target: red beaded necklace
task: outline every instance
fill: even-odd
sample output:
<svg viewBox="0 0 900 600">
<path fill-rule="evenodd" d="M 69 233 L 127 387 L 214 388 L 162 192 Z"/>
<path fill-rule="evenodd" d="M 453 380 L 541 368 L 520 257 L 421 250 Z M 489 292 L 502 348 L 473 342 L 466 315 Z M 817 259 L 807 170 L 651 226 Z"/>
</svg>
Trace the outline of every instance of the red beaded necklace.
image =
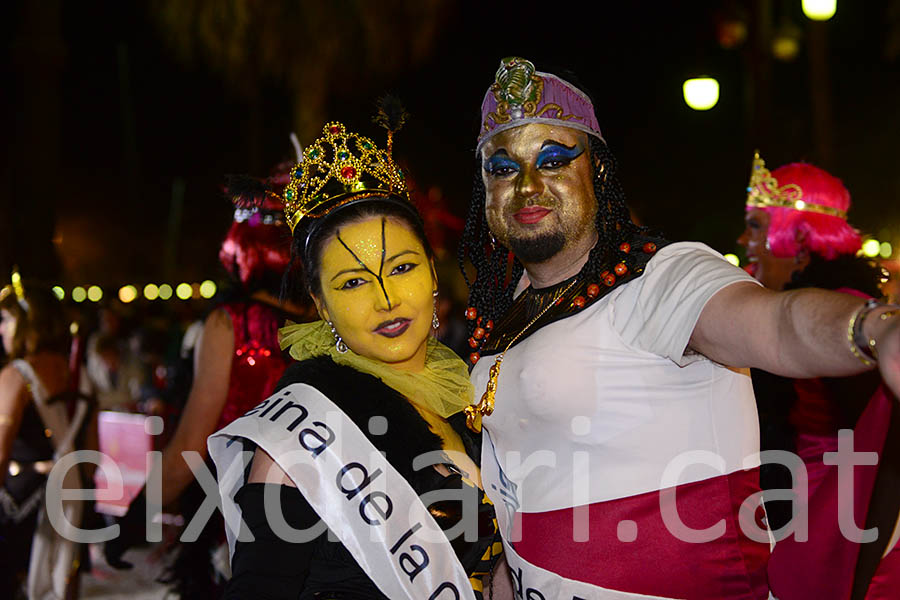
<svg viewBox="0 0 900 600">
<path fill-rule="evenodd" d="M 481 351 L 486 341 L 490 338 L 494 325 L 493 319 L 483 323 L 476 308 L 471 306 L 466 309 L 465 315 L 467 320 L 476 322 L 476 326 L 468 341 L 469 346 L 474 350 L 469 356 L 469 360 L 474 366 L 481 357 Z M 570 310 L 581 310 L 600 295 L 601 289 L 600 284 L 591 282 L 586 288 L 584 296 L 578 295 L 572 300 L 568 308 Z M 627 275 L 630 269 L 622 260 L 613 267 L 612 272 L 605 270 L 599 276 L 600 282 L 608 288 L 613 287 L 619 279 Z M 653 254 L 657 249 L 657 243 L 649 241 L 643 244 L 642 251 L 647 254 Z M 627 255 L 631 250 L 631 245 L 627 242 L 623 242 L 619 247 L 620 251 Z M 560 294 L 554 301 L 558 303 L 563 294 Z M 571 290 L 571 284 L 565 291 Z M 523 330 L 517 337 L 521 336 Z M 555 305 L 552 302 L 549 306 Z M 541 315 L 546 312 L 546 308 Z"/>
<path fill-rule="evenodd" d="M 481 432 L 481 417 L 491 415 L 494 409 L 495 397 L 500 368 L 506 352 L 523 335 L 554 306 L 558 305 L 567 292 L 571 290 L 579 280 L 576 276 L 565 288 L 554 294 L 553 299 L 512 338 L 495 360 L 489 371 L 489 378 L 485 391 L 477 405 L 470 405 L 465 408 L 467 427 L 476 432 Z M 488 338 L 493 327 L 493 321 L 489 320 L 482 326 L 475 307 L 468 307 L 466 311 L 466 319 L 476 321 L 476 327 L 469 339 L 469 346 L 477 350 L 468 357 L 473 364 L 477 363 L 480 358 L 479 350 Z M 585 290 L 585 296 L 579 295 L 572 299 L 568 307 L 569 311 L 581 310 L 588 304 L 588 300 L 594 300 L 600 295 L 601 287 L 596 283 L 590 283 Z M 628 274 L 628 268 L 623 260 L 614 266 L 613 272 L 605 271 L 600 274 L 600 279 L 604 285 L 610 288 L 621 278 Z M 653 254 L 657 249 L 655 242 L 646 242 L 642 249 L 647 254 Z M 630 243 L 624 242 L 618 247 L 621 252 L 628 254 L 631 249 Z"/>
</svg>

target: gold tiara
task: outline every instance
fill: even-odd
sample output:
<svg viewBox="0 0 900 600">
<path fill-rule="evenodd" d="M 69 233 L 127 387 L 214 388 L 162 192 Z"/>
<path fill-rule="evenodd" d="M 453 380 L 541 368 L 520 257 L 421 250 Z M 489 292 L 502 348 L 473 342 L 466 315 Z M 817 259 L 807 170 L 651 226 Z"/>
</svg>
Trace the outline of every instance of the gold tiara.
<svg viewBox="0 0 900 600">
<path fill-rule="evenodd" d="M 391 156 L 391 137 L 389 129 L 388 151 L 380 149 L 369 138 L 347 131 L 342 123 L 330 122 L 325 125 L 322 136 L 316 140 L 304 151 L 301 162 L 292 169 L 290 181 L 284 191 L 284 212 L 291 232 L 303 218 L 320 218 L 339 206 L 364 198 L 377 197 L 394 197 L 411 203 L 404 174 Z"/>
<path fill-rule="evenodd" d="M 15 295 L 16 298 L 21 307 L 27 312 L 28 310 L 28 304 L 25 298 L 25 291 L 21 276 L 17 266 L 14 266 L 11 275 L 11 282 L 0 289 L 0 300 L 3 300 L 11 295 Z"/>
<path fill-rule="evenodd" d="M 847 212 L 837 208 L 811 202 L 803 199 L 803 192 L 799 185 L 791 183 L 780 187 L 777 180 L 766 167 L 757 149 L 754 154 L 749 185 L 747 189 L 748 195 L 746 205 L 753 207 L 778 207 L 789 208 L 800 211 L 812 212 L 834 216 L 847 220 Z"/>
</svg>

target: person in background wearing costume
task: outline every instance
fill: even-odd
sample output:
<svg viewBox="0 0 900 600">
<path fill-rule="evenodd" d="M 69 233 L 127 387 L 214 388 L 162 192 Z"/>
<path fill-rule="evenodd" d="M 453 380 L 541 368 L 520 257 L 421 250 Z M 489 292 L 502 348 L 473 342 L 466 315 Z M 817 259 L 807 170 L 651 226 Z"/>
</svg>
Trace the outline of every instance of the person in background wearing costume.
<svg viewBox="0 0 900 600">
<path fill-rule="evenodd" d="M 759 438 L 751 378 L 734 367 L 758 367 L 790 377 L 845 376 L 871 369 L 854 355 L 877 343 L 880 371 L 895 391 L 900 388 L 900 322 L 889 305 L 868 306 L 854 296 L 819 290 L 771 292 L 702 243 L 667 243 L 632 223 L 616 175 L 615 162 L 603 138 L 590 99 L 579 88 L 519 57 L 504 58 L 482 103 L 475 188 L 460 251 L 477 268 L 467 311 L 474 343 L 472 381 L 481 400 L 467 411 L 473 428 L 484 426 L 482 473 L 485 489 L 497 508 L 505 555 L 519 593 L 527 597 L 744 599 L 769 597 L 766 573 L 769 545 L 758 496 Z"/>
<path fill-rule="evenodd" d="M 392 135 L 406 117 L 402 109 L 386 98 L 378 120 L 389 131 L 386 151 L 334 121 L 325 125 L 322 136 L 308 147 L 285 192 L 286 213 L 293 230 L 292 260 L 303 263 L 305 285 L 323 320 L 281 329 L 281 342 L 295 360 L 270 398 L 210 438 L 210 452 L 215 460 L 232 549 L 232 573 L 225 598 L 409 599 L 502 597 L 501 582 L 488 577 L 501 552 L 492 508 L 481 490 L 477 459 L 480 440 L 465 428 L 464 407 L 470 403 L 472 390 L 465 363 L 433 337 L 437 288 L 432 252 L 419 215 L 411 203 L 404 176 L 391 155 Z M 307 533 L 299 540 L 285 534 L 284 526 Z M 464 527 L 466 535 L 439 531 Z"/>
<path fill-rule="evenodd" d="M 194 375 L 186 405 L 172 439 L 162 453 L 162 487 L 161 506 L 152 507 L 152 514 L 171 504 L 187 491 L 181 510 L 190 518 L 204 496 L 181 452 L 194 451 L 206 459 L 206 438 L 257 404 L 271 392 L 288 364 L 278 345 L 277 331 L 287 317 L 302 321 L 310 317 L 311 305 L 279 301 L 280 282 L 290 259 L 290 235 L 279 194 L 287 182 L 287 163 L 263 182 L 243 175 L 228 177 L 224 191 L 234 204 L 234 219 L 219 251 L 219 259 L 229 274 L 238 293 L 236 298 L 221 305 L 207 316 L 194 353 Z M 183 597 L 211 597 L 217 586 L 210 551 L 222 542 L 221 522 L 213 519 L 196 542 L 184 544 L 169 576 Z M 121 535 L 106 544 L 105 552 L 108 563 L 116 568 L 130 568 L 130 564 L 121 559 L 125 551 L 145 538 L 146 494 L 143 490 L 132 502 L 121 522 Z"/>
<path fill-rule="evenodd" d="M 69 327 L 61 302 L 48 288 L 34 284 L 24 285 L 18 272 L 14 272 L 11 284 L 0 290 L 0 332 L 5 352 L 11 360 L 0 372 L 0 598 L 17 598 L 24 581 L 28 598 L 66 598 L 79 562 L 78 546 L 55 530 L 48 516 L 44 501 L 48 475 L 58 459 L 78 447 L 89 425 L 95 424 L 94 410 L 86 398 L 76 397 L 68 363 Z M 62 517 L 75 527 L 80 526 L 85 503 L 77 500 L 64 500 Z M 82 488 L 79 468 L 70 468 L 61 481 L 65 488 Z M 74 400 L 70 415 L 69 399 Z"/>
<path fill-rule="evenodd" d="M 896 550 L 900 496 L 895 488 L 900 472 L 900 414 L 876 371 L 839 379 L 787 379 L 754 369 L 752 375 L 760 413 L 763 450 L 778 449 L 796 452 L 804 461 L 808 476 L 809 541 L 798 542 L 794 536 L 778 540 L 769 563 L 769 580 L 773 593 L 782 600 L 879 599 L 893 598 L 900 586 L 900 554 Z M 885 271 L 858 253 L 861 247 L 861 236 L 847 221 L 851 195 L 839 179 L 808 163 L 791 163 L 770 172 L 757 152 L 753 162 L 746 206 L 746 229 L 737 241 L 744 247 L 750 264 L 748 271 L 770 290 L 813 288 L 831 289 L 865 299 L 880 297 Z M 878 452 L 878 464 L 857 467 L 853 490 L 856 522 L 867 529 L 878 527 L 878 540 L 861 546 L 846 539 L 841 533 L 838 520 L 838 476 L 836 466 L 823 464 L 823 454 L 838 450 L 838 430 L 853 428 L 856 452 Z M 792 502 L 784 501 L 785 506 L 767 506 L 770 527 L 776 531 L 788 523 Z M 783 483 L 774 479 L 778 473 L 789 474 L 786 468 L 773 465 L 761 473 L 763 488 L 792 488 L 791 476 Z"/>
</svg>

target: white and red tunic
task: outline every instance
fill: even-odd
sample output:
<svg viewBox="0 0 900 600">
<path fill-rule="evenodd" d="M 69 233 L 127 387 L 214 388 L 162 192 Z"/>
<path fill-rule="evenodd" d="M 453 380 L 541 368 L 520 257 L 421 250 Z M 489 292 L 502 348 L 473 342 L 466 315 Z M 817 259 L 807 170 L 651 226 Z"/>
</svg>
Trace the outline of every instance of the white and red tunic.
<svg viewBox="0 0 900 600">
<path fill-rule="evenodd" d="M 597 598 L 761 599 L 769 597 L 765 571 L 769 548 L 758 499 L 759 436 L 755 402 L 749 376 L 685 350 L 704 304 L 718 291 L 734 282 L 755 281 L 702 243 L 677 243 L 664 247 L 650 260 L 642 276 L 614 290 L 579 313 L 544 326 L 507 351 L 499 375 L 495 413 L 483 420 L 487 433 L 483 461 L 497 463 L 508 485 L 500 495 L 497 482 L 485 481 L 485 489 L 499 511 L 506 510 L 513 524 L 505 540 L 525 562 L 565 578 L 599 587 Z M 477 364 L 472 374 L 476 392 L 485 389 L 493 357 L 487 356 Z M 739 506 L 749 498 L 749 518 L 758 533 L 754 542 L 739 527 Z"/>
</svg>

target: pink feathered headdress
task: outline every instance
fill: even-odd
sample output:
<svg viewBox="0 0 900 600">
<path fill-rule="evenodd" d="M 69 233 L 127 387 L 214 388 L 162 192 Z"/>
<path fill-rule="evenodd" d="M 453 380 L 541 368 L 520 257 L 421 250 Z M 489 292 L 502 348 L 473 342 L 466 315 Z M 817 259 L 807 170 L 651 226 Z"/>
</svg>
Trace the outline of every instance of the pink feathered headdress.
<svg viewBox="0 0 900 600">
<path fill-rule="evenodd" d="M 828 260 L 833 260 L 841 255 L 854 255 L 861 247 L 861 236 L 846 220 L 851 203 L 850 193 L 839 179 L 821 169 L 806 163 L 792 163 L 781 167 L 769 173 L 757 152 L 748 193 L 747 210 L 758 208 L 767 212 L 770 216 L 767 240 L 772 253 L 778 257 L 793 257 L 803 248 Z"/>
<path fill-rule="evenodd" d="M 244 176 L 231 177 L 226 181 L 225 193 L 233 202 L 235 209 L 233 222 L 219 250 L 219 260 L 231 275 L 245 286 L 252 286 L 268 280 L 278 280 L 290 262 L 290 231 L 285 221 L 280 193 L 289 177 L 288 172 L 293 163 L 286 162 L 276 166 L 269 178 L 261 180 Z"/>
</svg>

